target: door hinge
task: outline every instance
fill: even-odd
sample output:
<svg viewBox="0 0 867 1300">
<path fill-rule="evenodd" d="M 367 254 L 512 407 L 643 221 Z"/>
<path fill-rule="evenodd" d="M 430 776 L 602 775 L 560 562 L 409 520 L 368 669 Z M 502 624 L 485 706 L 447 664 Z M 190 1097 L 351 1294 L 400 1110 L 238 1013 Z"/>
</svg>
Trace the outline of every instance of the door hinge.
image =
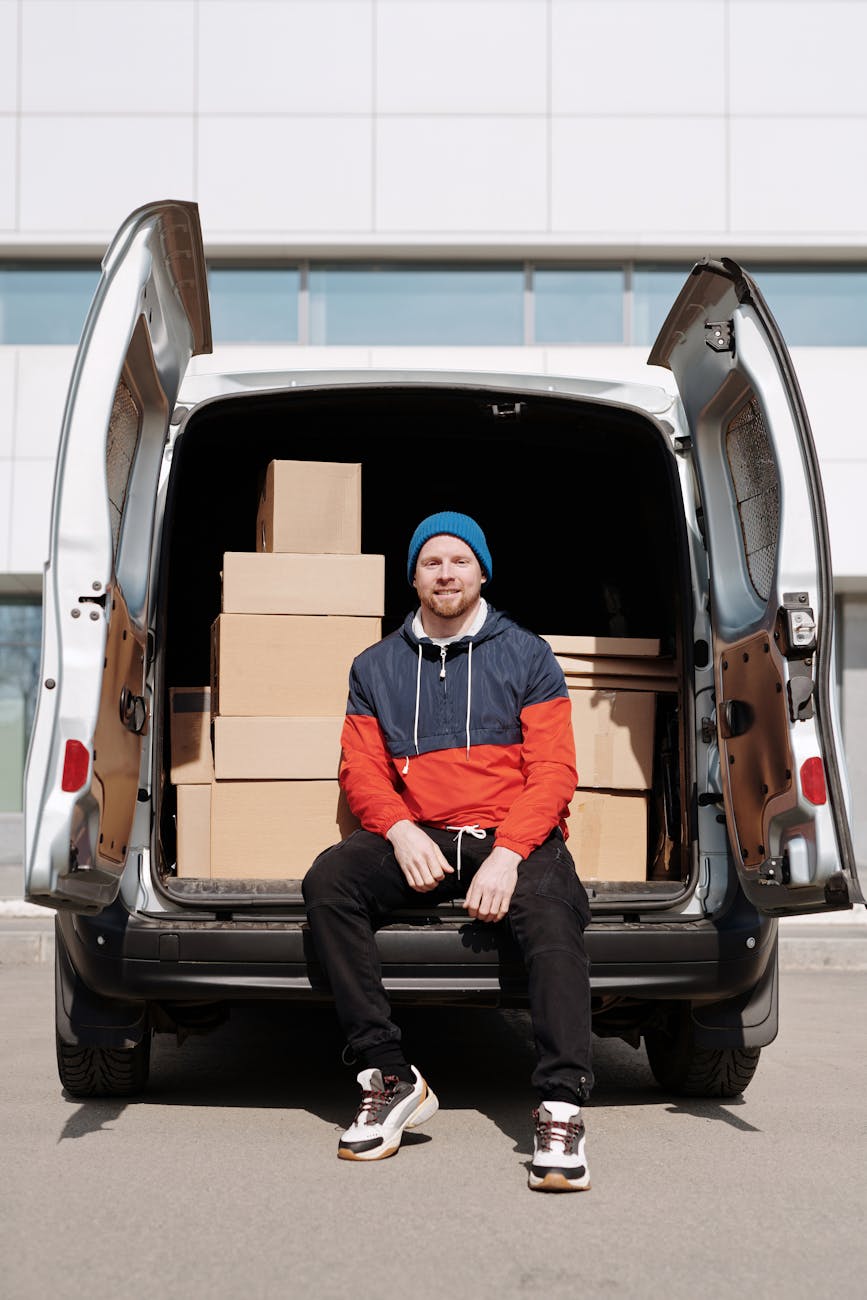
<svg viewBox="0 0 867 1300">
<path fill-rule="evenodd" d="M 779 885 L 788 883 L 789 875 L 788 866 L 785 856 L 769 858 L 760 865 L 758 872 L 759 883 L 766 885 Z"/>
<path fill-rule="evenodd" d="M 712 322 L 705 322 L 706 338 L 706 344 L 713 350 L 720 353 L 725 352 L 734 353 L 734 340 L 733 321 Z"/>
<path fill-rule="evenodd" d="M 701 722 L 701 739 L 704 744 L 708 745 L 714 743 L 717 737 L 716 727 L 713 721 L 710 717 L 702 717 Z"/>
</svg>

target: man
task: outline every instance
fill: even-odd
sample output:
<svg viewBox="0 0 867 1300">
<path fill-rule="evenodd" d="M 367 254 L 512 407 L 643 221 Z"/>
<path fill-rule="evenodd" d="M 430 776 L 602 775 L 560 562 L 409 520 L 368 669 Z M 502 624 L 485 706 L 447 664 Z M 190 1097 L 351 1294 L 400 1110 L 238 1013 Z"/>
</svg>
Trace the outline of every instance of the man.
<svg viewBox="0 0 867 1300">
<path fill-rule="evenodd" d="M 589 977 L 583 939 L 590 906 L 564 842 L 565 816 L 577 783 L 570 703 L 563 675 L 548 644 L 487 604 L 480 592 L 492 575 L 492 561 L 483 531 L 474 519 L 448 510 L 422 520 L 409 543 L 407 574 L 421 604 L 400 629 L 360 654 L 352 663 L 339 778 L 361 829 L 317 858 L 303 884 L 313 941 L 330 983 L 341 1026 L 360 1066 L 361 1106 L 339 1143 L 339 1158 L 374 1161 L 396 1153 L 404 1130 L 423 1124 L 438 1108 L 437 1098 L 417 1069 L 406 1061 L 383 986 L 374 932 L 396 908 L 426 907 L 460 896 L 469 917 L 488 925 L 508 920 L 527 969 L 537 1062 L 531 1079 L 539 1094 L 529 1186 L 535 1190 L 570 1191 L 589 1188 L 581 1107 L 592 1087 Z"/>
</svg>

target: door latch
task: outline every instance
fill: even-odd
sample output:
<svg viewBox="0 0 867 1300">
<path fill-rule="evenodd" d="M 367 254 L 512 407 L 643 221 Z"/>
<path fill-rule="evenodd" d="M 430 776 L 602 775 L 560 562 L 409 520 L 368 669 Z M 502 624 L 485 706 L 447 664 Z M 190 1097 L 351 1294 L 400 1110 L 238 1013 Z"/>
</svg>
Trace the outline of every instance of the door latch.
<svg viewBox="0 0 867 1300">
<path fill-rule="evenodd" d="M 734 353 L 734 340 L 733 321 L 712 322 L 705 322 L 706 338 L 706 344 L 717 353 L 728 352 Z"/>
</svg>

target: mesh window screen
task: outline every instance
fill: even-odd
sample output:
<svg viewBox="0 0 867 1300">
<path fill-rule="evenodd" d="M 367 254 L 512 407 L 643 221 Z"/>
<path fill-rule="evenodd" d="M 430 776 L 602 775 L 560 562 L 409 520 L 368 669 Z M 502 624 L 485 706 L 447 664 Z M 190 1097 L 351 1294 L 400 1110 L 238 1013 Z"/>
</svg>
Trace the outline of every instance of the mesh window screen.
<svg viewBox="0 0 867 1300">
<path fill-rule="evenodd" d="M 122 380 L 116 391 L 109 428 L 106 453 L 106 468 L 112 532 L 113 556 L 116 564 L 118 546 L 124 507 L 141 424 L 140 413 L 129 389 Z"/>
<path fill-rule="evenodd" d="M 726 452 L 735 491 L 749 575 L 757 594 L 766 601 L 771 593 L 776 563 L 780 518 L 780 486 L 777 468 L 763 417 L 754 397 L 730 421 L 726 434 Z"/>
</svg>

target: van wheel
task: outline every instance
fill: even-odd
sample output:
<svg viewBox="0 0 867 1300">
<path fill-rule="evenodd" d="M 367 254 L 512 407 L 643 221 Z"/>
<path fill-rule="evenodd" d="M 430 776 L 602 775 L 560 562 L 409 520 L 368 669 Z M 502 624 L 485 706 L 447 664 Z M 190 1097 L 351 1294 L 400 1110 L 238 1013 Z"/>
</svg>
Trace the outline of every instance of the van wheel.
<svg viewBox="0 0 867 1300">
<path fill-rule="evenodd" d="M 688 1007 L 671 1019 L 665 1028 L 646 1031 L 645 1044 L 650 1067 L 656 1081 L 663 1089 L 680 1095 L 714 1097 L 734 1097 L 740 1095 L 750 1084 L 758 1065 L 762 1048 L 748 1047 L 714 1049 L 697 1047 L 693 1040 L 692 1020 Z"/>
<path fill-rule="evenodd" d="M 98 1096 L 131 1096 L 143 1090 L 148 1080 L 150 1060 L 150 1034 L 149 1031 L 135 1047 L 126 1049 L 88 1047 L 66 1044 L 57 1036 L 57 1061 L 60 1080 L 65 1090 L 73 1096 L 87 1097 Z"/>
</svg>

